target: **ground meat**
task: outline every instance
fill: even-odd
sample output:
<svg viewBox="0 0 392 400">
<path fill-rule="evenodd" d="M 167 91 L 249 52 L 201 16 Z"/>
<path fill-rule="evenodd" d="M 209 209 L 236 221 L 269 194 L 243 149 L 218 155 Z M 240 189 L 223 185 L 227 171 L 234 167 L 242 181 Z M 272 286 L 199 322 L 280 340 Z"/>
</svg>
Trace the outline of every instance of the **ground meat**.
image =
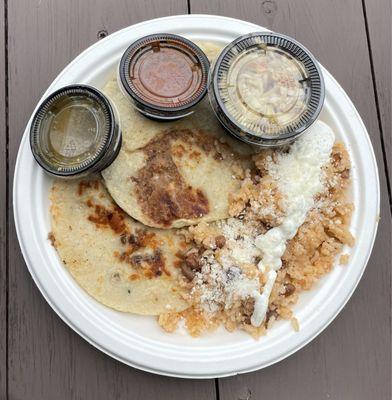
<svg viewBox="0 0 392 400">
<path fill-rule="evenodd" d="M 290 283 L 286 283 L 284 286 L 285 291 L 284 291 L 283 295 L 286 297 L 290 296 L 291 295 L 295 292 L 296 289 L 294 285 Z"/>
<path fill-rule="evenodd" d="M 190 268 L 195 270 L 200 268 L 200 262 L 198 253 L 194 252 L 192 252 L 187 255 L 186 256 L 184 261 L 186 265 Z"/>
<path fill-rule="evenodd" d="M 180 267 L 183 274 L 189 281 L 192 281 L 195 275 L 195 272 L 184 262 L 182 263 L 181 263 Z"/>
<path fill-rule="evenodd" d="M 276 310 L 274 310 L 268 309 L 267 314 L 266 312 L 265 325 L 268 325 L 268 323 L 272 317 L 275 319 L 277 319 L 279 315 Z"/>
<path fill-rule="evenodd" d="M 218 235 L 220 236 L 215 237 L 215 241 L 217 249 L 218 248 L 223 248 L 225 245 L 226 244 L 226 240 L 224 236 L 222 235 Z"/>
<path fill-rule="evenodd" d="M 188 252 L 184 254 L 180 252 L 175 255 L 180 258 L 179 265 L 181 270 L 184 276 L 189 280 L 193 280 L 196 271 L 200 271 L 201 267 L 200 262 L 200 257 L 197 249 L 193 248 L 188 251 Z"/>
</svg>

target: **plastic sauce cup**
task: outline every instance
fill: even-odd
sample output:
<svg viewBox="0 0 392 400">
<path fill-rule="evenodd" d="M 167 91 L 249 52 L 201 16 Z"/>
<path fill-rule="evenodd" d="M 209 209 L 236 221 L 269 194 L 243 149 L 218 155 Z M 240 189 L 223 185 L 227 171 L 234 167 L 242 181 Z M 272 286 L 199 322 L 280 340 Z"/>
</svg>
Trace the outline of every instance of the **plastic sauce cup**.
<svg viewBox="0 0 392 400">
<path fill-rule="evenodd" d="M 119 64 L 118 75 L 119 86 L 135 107 L 146 116 L 158 120 L 170 120 L 182 118 L 192 113 L 195 105 L 205 96 L 207 89 L 209 66 L 209 62 L 203 51 L 195 44 L 189 40 L 177 35 L 162 33 L 143 37 L 130 45 L 125 51 Z"/>
<path fill-rule="evenodd" d="M 239 37 L 224 48 L 211 69 L 208 92 L 211 105 L 217 117 L 226 129 L 237 138 L 247 143 L 264 147 L 274 147 L 290 143 L 305 131 L 317 118 L 323 105 L 325 93 L 324 82 L 320 68 L 316 60 L 306 48 L 292 38 L 276 33 L 256 32 Z"/>
<path fill-rule="evenodd" d="M 118 154 L 121 146 L 121 133 L 118 116 L 115 107 L 98 89 L 85 85 L 70 85 L 58 90 L 50 95 L 43 101 L 34 115 L 30 130 L 30 143 L 32 152 L 39 165 L 50 175 L 63 178 L 79 178 L 95 172 L 99 172 L 111 164 Z"/>
</svg>

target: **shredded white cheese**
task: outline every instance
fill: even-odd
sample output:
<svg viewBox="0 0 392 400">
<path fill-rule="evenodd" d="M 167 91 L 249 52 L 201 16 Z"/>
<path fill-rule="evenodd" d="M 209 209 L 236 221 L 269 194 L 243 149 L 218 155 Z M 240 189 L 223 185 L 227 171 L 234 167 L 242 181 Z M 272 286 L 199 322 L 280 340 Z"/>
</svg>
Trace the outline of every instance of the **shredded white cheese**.
<svg viewBox="0 0 392 400">
<path fill-rule="evenodd" d="M 201 271 L 196 274 L 193 291 L 198 291 L 200 295 L 200 303 L 205 312 L 210 313 L 214 313 L 218 311 L 222 308 L 229 309 L 237 299 L 244 299 L 252 297 L 253 293 L 260 290 L 260 285 L 258 279 L 251 279 L 244 275 L 239 267 L 237 267 L 231 258 L 226 256 L 221 258 L 219 263 L 213 254 L 204 255 L 201 261 L 202 265 Z"/>
<path fill-rule="evenodd" d="M 253 263 L 255 257 L 260 256 L 260 250 L 255 245 L 254 240 L 254 236 L 247 226 L 244 225 L 242 221 L 234 218 L 230 218 L 221 225 L 222 232 L 226 239 L 226 245 L 233 260 L 233 262 L 241 264 L 246 263 L 250 264 Z"/>
</svg>

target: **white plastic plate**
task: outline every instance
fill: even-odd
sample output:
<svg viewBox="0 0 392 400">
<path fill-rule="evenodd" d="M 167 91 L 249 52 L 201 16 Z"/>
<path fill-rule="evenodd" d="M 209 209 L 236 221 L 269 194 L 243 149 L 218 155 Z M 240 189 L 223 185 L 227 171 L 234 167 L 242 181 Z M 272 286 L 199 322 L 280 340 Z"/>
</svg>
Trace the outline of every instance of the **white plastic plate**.
<svg viewBox="0 0 392 400">
<path fill-rule="evenodd" d="M 197 339 L 189 337 L 182 328 L 172 335 L 161 331 L 154 317 L 146 317 L 117 312 L 98 303 L 83 291 L 74 281 L 60 261 L 54 249 L 47 238 L 50 227 L 48 194 L 52 181 L 35 163 L 29 147 L 29 135 L 30 121 L 27 126 L 19 149 L 14 180 L 14 213 L 17 232 L 24 259 L 35 282 L 50 305 L 67 324 L 93 345 L 114 358 L 134 367 L 159 374 L 181 377 L 201 378 L 226 376 L 264 368 L 288 356 L 304 346 L 323 330 L 336 316 L 351 296 L 362 275 L 371 252 L 376 232 L 379 212 L 379 188 L 378 173 L 372 147 L 365 127 L 353 104 L 340 86 L 327 71 L 323 69 L 326 87 L 325 105 L 320 118 L 332 126 L 338 138 L 344 141 L 349 150 L 352 162 L 352 194 L 355 207 L 351 229 L 356 238 L 355 248 L 348 250 L 351 255 L 349 265 L 337 266 L 310 291 L 302 294 L 294 310 L 300 325 L 300 332 L 294 332 L 289 321 L 277 322 L 266 336 L 257 341 L 242 332 L 229 333 L 222 329 Z M 144 35 L 160 32 L 169 32 L 182 35 L 194 40 L 205 40 L 226 44 L 240 35 L 265 29 L 250 23 L 230 18 L 205 15 L 184 15 L 151 20 L 121 30 L 96 43 L 81 54 L 63 70 L 50 86 L 43 97 L 65 85 L 75 83 L 83 83 L 101 87 L 107 78 L 115 69 L 123 51 L 131 42 Z"/>
</svg>

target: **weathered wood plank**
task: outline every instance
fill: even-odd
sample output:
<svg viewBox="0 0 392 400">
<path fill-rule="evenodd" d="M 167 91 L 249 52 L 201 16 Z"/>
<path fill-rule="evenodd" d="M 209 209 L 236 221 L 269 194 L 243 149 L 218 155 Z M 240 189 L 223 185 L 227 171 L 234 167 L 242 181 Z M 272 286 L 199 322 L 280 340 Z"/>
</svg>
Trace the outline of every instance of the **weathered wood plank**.
<svg viewBox="0 0 392 400">
<path fill-rule="evenodd" d="M 6 136 L 7 132 L 6 121 L 6 98 L 5 87 L 6 77 L 5 22 L 5 7 L 4 0 L 0 1 L 0 203 L 2 206 L 0 212 L 0 398 L 5 399 L 7 395 L 7 329 L 7 263 L 6 259 L 7 249 L 7 212 L 6 208 L 7 200 L 7 153 Z"/>
<path fill-rule="evenodd" d="M 392 89 L 391 74 L 392 28 L 391 29 L 392 10 L 392 3 L 388 0 L 365 0 L 363 4 L 368 26 L 369 40 L 374 70 L 374 76 L 377 93 L 380 122 L 382 130 L 384 141 L 386 161 L 388 165 L 389 179 L 391 185 L 392 183 L 392 130 L 391 117 L 392 113 L 391 96 Z"/>
<path fill-rule="evenodd" d="M 210 381 L 197 382 L 171 379 L 140 372 L 116 362 L 89 345 L 63 323 L 48 306 L 36 288 L 24 264 L 16 238 L 10 209 L 9 284 L 9 399 L 45 400 L 62 399 L 106 399 L 153 398 L 167 399 L 175 397 L 190 399 L 215 398 L 214 382 Z M 57 73 L 77 54 L 96 40 L 98 31 L 103 30 L 111 32 L 138 21 L 164 15 L 187 12 L 186 0 L 154 0 L 142 1 L 124 0 L 113 2 L 102 0 L 65 1 L 59 0 L 20 0 L 9 2 L 9 41 L 10 45 L 9 64 L 9 85 L 10 101 L 9 108 L 10 178 L 13 174 L 16 154 L 25 125 L 38 99 Z"/>
<path fill-rule="evenodd" d="M 356 292 L 341 314 L 331 326 L 307 347 L 295 355 L 277 365 L 262 371 L 232 378 L 220 380 L 220 399 L 254 399 L 267 398 L 296 400 L 301 399 L 386 399 L 390 398 L 390 325 L 389 317 L 391 308 L 390 287 L 390 250 L 391 237 L 390 218 L 382 153 L 363 14 L 361 0 L 332 0 L 327 2 L 322 0 L 278 0 L 219 1 L 191 0 L 191 12 L 226 15 L 251 21 L 274 30 L 294 36 L 307 46 L 344 87 L 358 109 L 369 131 L 378 162 L 382 192 L 382 218 L 375 247 L 366 272 Z"/>
</svg>

